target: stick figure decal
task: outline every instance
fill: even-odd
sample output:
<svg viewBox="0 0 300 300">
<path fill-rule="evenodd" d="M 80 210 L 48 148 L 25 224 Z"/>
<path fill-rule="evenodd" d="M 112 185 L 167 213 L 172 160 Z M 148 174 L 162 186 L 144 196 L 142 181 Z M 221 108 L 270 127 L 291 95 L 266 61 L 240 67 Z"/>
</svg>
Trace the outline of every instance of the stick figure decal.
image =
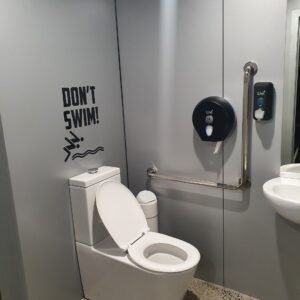
<svg viewBox="0 0 300 300">
<path fill-rule="evenodd" d="M 71 131 L 69 132 L 72 137 L 72 138 L 65 137 L 65 140 L 69 143 L 63 148 L 67 155 L 65 158 L 65 162 L 69 159 L 72 150 L 80 148 L 80 142 L 83 142 L 84 140 L 84 138 L 82 137 L 80 138 Z"/>
<path fill-rule="evenodd" d="M 91 154 L 95 154 L 100 151 L 104 151 L 104 147 L 102 146 L 100 146 L 96 148 L 93 150 L 89 149 L 82 153 L 74 153 L 72 156 L 71 155 L 72 154 L 72 150 L 81 148 L 80 147 L 80 142 L 84 142 L 84 138 L 82 137 L 80 138 L 75 134 L 71 131 L 69 132 L 72 137 L 65 137 L 65 139 L 67 142 L 68 143 L 63 149 L 67 154 L 64 161 L 67 162 L 70 157 L 71 156 L 73 161 L 74 160 L 77 158 L 83 158 L 88 155 Z"/>
</svg>

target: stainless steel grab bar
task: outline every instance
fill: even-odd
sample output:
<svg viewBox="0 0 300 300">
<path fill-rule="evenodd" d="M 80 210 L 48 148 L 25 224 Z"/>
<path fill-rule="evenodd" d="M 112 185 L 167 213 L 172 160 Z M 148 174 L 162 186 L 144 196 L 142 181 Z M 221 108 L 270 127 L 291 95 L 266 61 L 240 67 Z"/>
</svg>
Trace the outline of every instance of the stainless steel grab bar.
<svg viewBox="0 0 300 300">
<path fill-rule="evenodd" d="M 159 174 L 157 168 L 147 168 L 147 175 L 152 179 L 159 179 L 190 184 L 223 189 L 232 190 L 243 190 L 251 186 L 250 176 L 249 171 L 249 156 L 250 132 L 250 127 L 252 119 L 251 110 L 251 101 L 253 82 L 253 78 L 257 72 L 258 68 L 256 63 L 252 62 L 247 62 L 243 68 L 244 72 L 243 87 L 243 109 L 242 132 L 242 138 L 241 161 L 241 177 L 237 185 L 230 185 L 222 183 L 205 180 L 194 178 L 182 177 L 178 177 L 167 175 Z"/>
</svg>

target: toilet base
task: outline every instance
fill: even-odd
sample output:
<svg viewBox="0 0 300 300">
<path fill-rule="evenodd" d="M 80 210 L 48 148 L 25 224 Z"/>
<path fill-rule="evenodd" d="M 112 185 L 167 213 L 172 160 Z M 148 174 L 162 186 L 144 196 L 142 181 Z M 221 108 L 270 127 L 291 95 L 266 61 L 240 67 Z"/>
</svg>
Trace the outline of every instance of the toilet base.
<svg viewBox="0 0 300 300">
<path fill-rule="evenodd" d="M 189 284 L 195 272 L 196 268 L 191 269 L 184 272 L 174 273 L 157 273 L 146 270 L 136 265 L 129 259 L 127 255 L 120 251 L 109 236 L 108 238 L 94 246 L 89 246 L 76 242 L 80 271 L 85 297 L 90 300 L 178 300 L 182 300 Z"/>
</svg>

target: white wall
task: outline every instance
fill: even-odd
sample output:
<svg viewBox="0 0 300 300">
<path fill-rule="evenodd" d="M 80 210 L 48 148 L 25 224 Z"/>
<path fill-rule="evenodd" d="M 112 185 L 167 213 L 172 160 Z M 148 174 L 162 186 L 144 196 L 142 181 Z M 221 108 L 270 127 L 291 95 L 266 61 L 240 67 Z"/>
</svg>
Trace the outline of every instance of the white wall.
<svg viewBox="0 0 300 300">
<path fill-rule="evenodd" d="M 81 299 L 82 292 L 75 251 L 68 183 L 68 178 L 84 171 L 93 166 L 110 165 L 121 167 L 124 182 L 126 182 L 125 157 L 122 111 L 118 61 L 114 0 L 66 0 L 62 1 L 42 0 L 1 0 L 0 23 L 0 106 L 12 191 L 24 268 L 28 299 L 33 300 L 68 300 Z M 66 145 L 65 137 L 70 137 L 69 130 L 65 129 L 63 114 L 65 110 L 62 103 L 62 87 L 95 86 L 95 100 L 99 110 L 100 123 L 87 127 L 71 129 L 80 137 L 85 139 L 72 154 L 104 145 L 104 151 L 65 162 L 66 153 L 63 149 Z M 89 107 L 93 106 L 89 96 Z M 21 300 L 21 298 L 9 299 L 7 300 Z M 7 272 L 1 267 L 0 272 Z"/>
</svg>

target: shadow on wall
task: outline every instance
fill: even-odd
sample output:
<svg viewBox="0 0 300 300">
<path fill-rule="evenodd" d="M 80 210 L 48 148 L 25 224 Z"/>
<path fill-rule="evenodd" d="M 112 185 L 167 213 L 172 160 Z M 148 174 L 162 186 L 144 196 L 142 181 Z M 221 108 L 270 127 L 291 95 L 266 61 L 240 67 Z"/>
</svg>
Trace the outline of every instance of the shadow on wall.
<svg viewBox="0 0 300 300">
<path fill-rule="evenodd" d="M 233 154 L 233 150 L 235 147 L 237 139 L 237 133 L 238 127 L 237 123 L 236 123 L 232 131 L 229 136 L 228 136 L 224 142 L 224 147 L 226 147 L 226 151 L 224 151 L 224 158 L 223 165 L 230 159 Z"/>
<path fill-rule="evenodd" d="M 222 180 L 222 165 L 230 158 L 236 143 L 237 137 L 237 123 L 235 126 L 232 132 L 224 142 L 224 148 L 226 145 L 226 151 L 224 151 L 224 162 L 221 161 L 221 153 L 215 155 L 213 153 L 216 143 L 212 142 L 203 142 L 200 138 L 194 129 L 193 137 L 194 149 L 197 156 L 203 165 L 206 171 L 216 172 L 220 181 Z M 247 210 L 249 206 L 250 196 L 250 188 L 242 192 L 240 191 L 227 191 L 226 204 L 225 206 L 227 210 L 238 212 L 242 212 Z M 202 205 L 204 205 L 213 207 L 213 201 L 208 201 L 202 202 Z M 208 151 L 211 153 L 210 156 L 207 154 L 203 156 L 203 151 Z M 177 190 L 173 193 L 175 195 L 181 192 Z M 203 143 L 205 143 L 205 147 L 203 147 Z M 209 156 L 212 159 L 207 159 Z M 231 184 L 238 184 L 238 182 L 234 182 L 236 183 Z M 241 160 L 237 162 L 240 164 Z M 149 181 L 148 184 L 149 187 Z"/>
<path fill-rule="evenodd" d="M 12 191 L 8 164 L 7 159 L 6 147 L 5 147 L 1 116 L 0 117 L 0 192 L 0 199 L 1 197 L 0 206 L 0 234 L 1 238 L 0 257 L 0 299 L 11 300 L 27 300 L 27 296 L 25 280 L 19 238 Z"/>
<path fill-rule="evenodd" d="M 223 163 L 221 158 L 222 154 L 221 151 L 217 154 L 213 154 L 216 144 L 215 142 L 205 142 L 201 140 L 201 139 L 195 130 L 193 130 L 193 140 L 194 150 L 197 157 L 204 167 L 205 171 L 217 172 L 218 176 L 221 176 L 222 169 L 222 165 L 229 159 L 233 151 L 236 141 L 237 133 L 236 124 L 232 132 L 223 143 L 226 147 L 226 152 Z M 203 151 L 208 152 L 204 155 Z M 230 143 L 226 142 L 230 139 Z M 211 159 L 206 159 L 209 157 Z"/>
<path fill-rule="evenodd" d="M 231 191 L 227 190 L 226 192 L 226 196 L 224 200 L 225 204 L 224 205 L 227 211 L 239 212 L 243 212 L 247 210 L 249 206 L 250 202 L 250 200 L 251 188 L 249 188 L 243 191 Z"/>
<path fill-rule="evenodd" d="M 276 226 L 277 238 L 278 254 L 280 262 L 283 278 L 287 292 L 289 296 L 288 300 L 299 300 L 300 290 L 300 278 L 299 274 L 300 264 L 300 225 L 291 222 L 287 220 L 276 214 L 276 220 L 275 218 Z M 293 245 L 291 245 L 291 240 L 293 241 Z"/>
<path fill-rule="evenodd" d="M 183 183 L 169 183 L 176 186 L 169 188 L 164 185 L 167 181 L 165 181 L 160 184 L 153 184 L 149 178 L 147 184 L 147 189 L 151 190 L 155 193 L 157 197 L 162 197 L 167 198 L 174 199 L 174 201 L 184 201 L 184 203 L 187 203 L 199 205 L 212 208 L 220 209 L 220 199 L 215 197 L 206 195 L 205 193 L 201 194 L 201 191 L 198 190 L 193 192 L 191 188 L 189 189 L 190 186 Z M 195 187 L 198 189 L 210 189 L 203 187 Z"/>
<path fill-rule="evenodd" d="M 193 144 L 195 153 L 206 171 L 212 172 L 216 172 L 219 178 L 219 176 L 221 176 L 222 169 L 222 165 L 221 154 L 216 154 L 218 155 L 213 154 L 213 153 L 216 143 L 212 142 L 208 142 L 202 141 L 198 134 L 194 129 L 193 131 Z"/>
</svg>

